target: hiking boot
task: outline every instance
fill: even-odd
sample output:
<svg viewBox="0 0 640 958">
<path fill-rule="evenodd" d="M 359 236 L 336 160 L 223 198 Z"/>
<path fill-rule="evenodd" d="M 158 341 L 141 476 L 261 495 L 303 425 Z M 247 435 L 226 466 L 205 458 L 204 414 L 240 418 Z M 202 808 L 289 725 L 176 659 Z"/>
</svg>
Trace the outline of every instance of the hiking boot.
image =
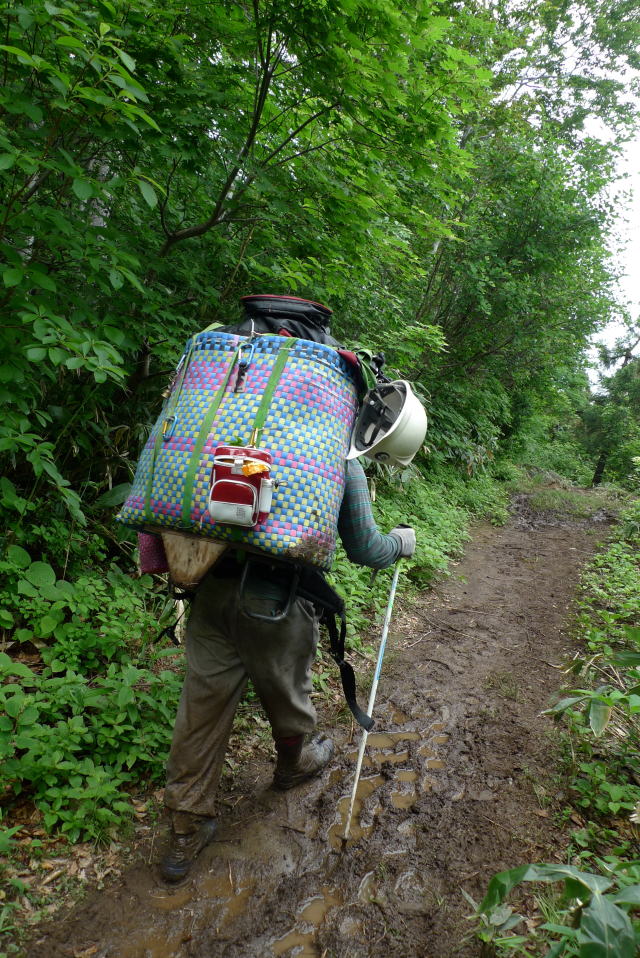
<svg viewBox="0 0 640 958">
<path fill-rule="evenodd" d="M 304 736 L 299 736 L 287 739 L 276 739 L 277 761 L 273 782 L 275 789 L 286 790 L 296 786 L 318 774 L 328 764 L 334 753 L 335 749 L 333 741 L 321 734 L 315 736 L 304 745 Z"/>
<path fill-rule="evenodd" d="M 185 878 L 196 858 L 203 848 L 211 842 L 216 831 L 217 826 L 214 819 L 185 812 L 173 812 L 169 848 L 160 863 L 160 874 L 165 881 L 175 883 Z"/>
</svg>

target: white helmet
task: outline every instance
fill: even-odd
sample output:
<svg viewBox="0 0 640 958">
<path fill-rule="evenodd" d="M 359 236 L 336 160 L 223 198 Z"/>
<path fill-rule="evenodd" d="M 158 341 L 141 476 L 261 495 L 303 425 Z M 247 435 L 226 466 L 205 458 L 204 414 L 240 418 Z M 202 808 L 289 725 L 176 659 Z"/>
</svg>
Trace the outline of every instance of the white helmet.
<svg viewBox="0 0 640 958">
<path fill-rule="evenodd" d="M 425 410 L 411 389 L 409 382 L 401 379 L 393 382 L 379 385 L 370 390 L 365 397 L 354 427 L 351 444 L 347 459 L 353 459 L 363 455 L 372 460 L 382 463 L 408 465 L 423 443 L 427 428 L 427 418 Z"/>
</svg>

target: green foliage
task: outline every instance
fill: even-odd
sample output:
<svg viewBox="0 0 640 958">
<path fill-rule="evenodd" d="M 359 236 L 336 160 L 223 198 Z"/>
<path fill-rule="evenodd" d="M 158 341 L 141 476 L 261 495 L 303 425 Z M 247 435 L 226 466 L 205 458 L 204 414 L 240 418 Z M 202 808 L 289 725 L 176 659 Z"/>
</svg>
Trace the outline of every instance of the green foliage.
<svg viewBox="0 0 640 958">
<path fill-rule="evenodd" d="M 629 117 L 621 86 L 602 77 L 603 66 L 625 62 L 634 31 L 601 28 L 609 19 L 603 0 L 579 3 L 580 21 L 540 1 L 522 10 L 471 4 L 443 10 L 431 0 L 400 9 L 370 0 L 354 6 L 332 2 L 293 8 L 287 0 L 201 5 L 193 12 L 175 4 L 27 0 L 19 6 L 8 5 L 2 49 L 4 129 L 0 139 L 2 297 L 0 393 L 5 413 L 0 431 L 0 453 L 20 498 L 32 504 L 48 491 L 80 522 L 103 492 L 127 482 L 162 386 L 189 331 L 213 321 L 234 319 L 236 295 L 254 287 L 330 300 L 338 336 L 386 349 L 390 364 L 417 379 L 431 408 L 433 461 L 453 463 L 470 475 L 487 468 L 507 441 L 514 441 L 532 416 L 558 404 L 581 366 L 586 337 L 612 314 L 605 237 L 610 212 L 603 195 L 617 146 L 579 135 L 587 108 L 622 136 Z M 567 37 L 578 54 L 571 70 L 561 61 Z M 525 79 L 539 74 L 538 95 Z"/>
<path fill-rule="evenodd" d="M 620 499 L 614 490 L 604 489 L 593 491 L 542 488 L 538 489 L 534 488 L 530 500 L 531 506 L 540 511 L 553 511 L 562 514 L 580 517 L 589 517 L 600 514 L 617 514 L 620 509 Z"/>
<path fill-rule="evenodd" d="M 24 545 L 8 544 L 0 561 L 0 625 L 11 638 L 11 650 L 18 660 L 0 652 L 0 771 L 6 796 L 28 795 L 41 811 L 46 829 L 59 829 L 72 840 L 88 839 L 103 840 L 128 818 L 131 808 L 125 788 L 141 778 L 161 776 L 181 681 L 179 670 L 158 669 L 164 651 L 145 652 L 145 648 L 158 632 L 158 618 L 150 578 L 132 579 L 113 565 L 104 564 L 104 544 L 95 536 L 88 541 L 77 540 L 62 523 L 54 522 L 32 529 L 32 552 L 40 541 L 48 543 L 47 561 L 32 558 Z M 19 660 L 21 650 L 40 653 L 41 667 L 34 670 Z M 106 566 L 103 571 L 81 571 L 88 557 Z M 62 558 L 73 581 L 57 573 Z"/>
<path fill-rule="evenodd" d="M 58 577 L 53 565 L 40 559 L 33 561 L 28 551 L 20 545 L 10 544 L 0 562 L 1 601 L 0 626 L 12 630 L 13 640 L 18 643 L 27 643 L 39 649 L 46 664 L 61 663 L 69 668 L 94 671 L 112 660 L 127 661 L 129 656 L 128 648 L 132 621 L 136 622 L 136 639 L 151 636 L 156 626 L 156 619 L 152 609 L 153 597 L 149 595 L 150 576 L 135 580 L 124 574 L 114 565 L 102 572 L 89 572 L 77 575 L 74 582 Z M 105 558 L 97 548 L 97 558 Z"/>
<path fill-rule="evenodd" d="M 637 539 L 627 538 L 627 521 L 638 512 L 636 503 L 623 514 L 623 520 L 614 542 L 593 558 L 583 573 L 581 611 L 577 622 L 588 653 L 574 660 L 572 671 L 594 686 L 571 690 L 549 712 L 565 718 L 574 740 L 574 750 L 578 758 L 572 783 L 578 806 L 601 818 L 614 815 L 621 811 L 632 812 L 640 800 L 640 788 L 636 783 L 640 770 L 640 588 L 640 558 L 637 547 Z M 599 738 L 597 746 L 592 736 Z"/>
<path fill-rule="evenodd" d="M 534 437 L 529 434 L 522 443 L 516 454 L 517 461 L 526 466 L 533 467 L 551 476 L 555 474 L 579 485 L 585 486 L 590 483 L 593 467 L 575 437 L 566 435 L 559 437 L 540 435 Z"/>
<path fill-rule="evenodd" d="M 628 331 L 627 335 L 610 350 L 603 350 L 605 363 L 609 367 L 621 363 L 613 373 L 602 378 L 603 391 L 593 396 L 581 411 L 582 425 L 579 436 L 583 446 L 597 461 L 592 481 L 595 486 L 601 482 L 605 474 L 628 488 L 637 487 L 637 464 L 640 458 L 640 359 L 633 354 L 640 341 L 639 329 L 635 328 Z"/>
<path fill-rule="evenodd" d="M 18 8 L 5 3 L 6 29 L 0 51 L 6 124 L 0 138 L 2 309 L 9 318 L 1 333 L 0 397 L 6 410 L 0 430 L 0 452 L 29 499 L 49 486 L 78 520 L 101 489 L 127 480 L 149 417 L 148 400 L 160 392 L 162 378 L 146 390 L 149 376 L 166 376 L 188 331 L 217 317 L 234 318 L 227 301 L 248 284 L 332 299 L 353 299 L 354 278 L 364 292 L 353 313 L 384 303 L 390 330 L 405 322 L 403 302 L 392 293 L 392 284 L 418 267 L 409 245 L 413 226 L 442 230 L 433 211 L 469 167 L 457 140 L 459 119 L 489 96 L 489 75 L 469 51 L 461 26 L 483 35 L 494 29 L 482 12 L 440 17 L 432 0 L 423 0 L 405 11 L 370 0 L 350 9 L 332 3 L 295 9 L 287 2 L 205 4 L 190 12 L 177 4 L 102 2 L 93 5 L 27 0 Z M 406 340 L 419 350 L 442 344 L 441 331 L 427 323 L 414 323 Z M 418 210 L 410 195 L 410 185 L 428 179 L 433 199 Z"/>
<path fill-rule="evenodd" d="M 507 492 L 495 480 L 483 475 L 472 478 L 463 478 L 450 467 L 441 469 L 438 477 L 428 482 L 420 481 L 416 467 L 411 475 L 390 475 L 384 472 L 371 484 L 375 491 L 374 514 L 381 529 L 388 531 L 399 524 L 409 522 L 417 531 L 417 550 L 412 560 L 405 560 L 404 575 L 413 586 L 424 586 L 439 574 L 446 574 L 451 559 L 460 553 L 463 545 L 469 539 L 468 526 L 473 517 L 486 517 L 497 524 L 507 519 Z M 370 629 L 372 617 L 380 618 L 384 613 L 389 585 L 388 573 L 379 573 L 371 583 L 371 570 L 350 564 L 340 548 L 332 576 L 339 591 L 345 598 L 348 610 L 348 634 L 352 645 L 360 649 L 363 635 Z"/>
<path fill-rule="evenodd" d="M 3 684 L 0 688 L 0 772 L 9 795 L 29 795 L 42 813 L 45 829 L 59 829 L 71 840 L 105 840 L 126 821 L 132 811 L 126 786 L 146 777 L 157 778 L 162 775 L 181 683 L 180 673 L 169 669 L 159 669 L 161 651 L 136 667 L 123 661 L 111 663 L 102 674 L 82 675 L 55 659 L 39 673 L 0 652 L 0 668 Z"/>
<path fill-rule="evenodd" d="M 492 944 L 502 954 L 522 954 L 518 947 L 530 941 L 529 937 L 511 933 L 523 920 L 523 916 L 504 903 L 511 891 L 522 883 L 563 883 L 562 922 L 545 922 L 540 926 L 536 937 L 543 937 L 547 945 L 554 943 L 547 955 L 583 958 L 634 958 L 640 945 L 640 923 L 632 921 L 629 913 L 640 905 L 640 885 L 636 868 L 632 875 L 619 868 L 613 875 L 602 861 L 604 874 L 583 871 L 571 865 L 553 864 L 524 865 L 499 873 L 492 878 L 483 901 L 477 906 L 472 900 L 480 926 L 478 933 L 480 940 Z"/>
<path fill-rule="evenodd" d="M 640 541 L 640 498 L 631 504 L 628 509 L 624 510 L 620 517 L 620 538 L 624 541 L 637 546 Z"/>
</svg>

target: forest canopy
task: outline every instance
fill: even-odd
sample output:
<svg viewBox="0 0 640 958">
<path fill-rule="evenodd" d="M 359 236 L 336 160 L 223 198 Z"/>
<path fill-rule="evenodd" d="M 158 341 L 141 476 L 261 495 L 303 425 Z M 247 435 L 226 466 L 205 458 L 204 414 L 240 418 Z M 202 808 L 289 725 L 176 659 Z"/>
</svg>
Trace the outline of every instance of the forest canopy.
<svg viewBox="0 0 640 958">
<path fill-rule="evenodd" d="M 331 304 L 339 337 L 386 350 L 388 362 L 419 383 L 431 412 L 431 464 L 449 460 L 472 472 L 529 426 L 533 417 L 587 402 L 584 357 L 587 338 L 619 314 L 606 238 L 614 215 L 608 187 L 620 146 L 634 129 L 629 69 L 637 68 L 639 17 L 634 3 L 481 3 L 281 2 L 177 4 L 98 2 L 92 5 L 35 1 L 4 5 L 6 33 L 0 48 L 3 76 L 0 164 L 3 197 L 0 242 L 3 265 L 0 453 L 7 464 L 4 494 L 33 499 L 49 490 L 79 522 L 104 492 L 127 482 L 167 377 L 188 335 L 201 326 L 235 317 L 239 296 L 248 292 L 294 293 Z M 612 133 L 602 140 L 586 132 L 595 117 Z"/>
</svg>

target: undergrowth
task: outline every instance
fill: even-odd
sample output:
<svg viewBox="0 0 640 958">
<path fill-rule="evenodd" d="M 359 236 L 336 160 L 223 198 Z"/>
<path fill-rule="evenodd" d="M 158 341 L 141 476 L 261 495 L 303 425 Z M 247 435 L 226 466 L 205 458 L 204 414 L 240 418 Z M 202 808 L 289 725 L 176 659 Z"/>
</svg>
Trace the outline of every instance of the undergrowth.
<svg viewBox="0 0 640 958">
<path fill-rule="evenodd" d="M 531 486 L 530 505 L 538 511 L 551 511 L 579 518 L 586 518 L 595 515 L 617 514 L 621 506 L 620 490 L 615 488 L 601 487 L 596 489 L 582 490 L 543 488 Z"/>
<path fill-rule="evenodd" d="M 570 801 L 561 815 L 566 827 L 581 823 L 570 832 L 567 864 L 524 865 L 493 877 L 483 901 L 476 907 L 476 935 L 483 942 L 484 955 L 541 955 L 583 958 L 635 958 L 640 948 L 640 858 L 638 852 L 640 833 L 640 499 L 622 512 L 614 539 L 588 563 L 582 575 L 577 630 L 583 650 L 567 668 L 573 686 L 547 711 L 563 723 L 566 747 L 564 775 L 568 781 Z M 522 882 L 534 882 L 538 912 L 526 920 L 507 903 L 510 892 Z M 562 889 L 551 894 L 538 888 L 541 881 Z"/>
<path fill-rule="evenodd" d="M 115 558 L 107 537 L 98 534 L 99 524 L 95 521 L 91 530 L 70 524 L 51 509 L 46 520 L 35 519 L 37 502 L 27 503 L 5 478 L 0 481 L 0 518 L 3 528 L 11 530 L 0 553 L 0 853 L 5 863 L 0 869 L 0 929 L 8 932 L 19 909 L 37 915 L 37 899 L 15 872 L 27 853 L 31 862 L 53 834 L 71 844 L 80 841 L 106 843 L 129 825 L 133 814 L 131 791 L 162 777 L 181 684 L 182 662 L 165 642 L 158 642 L 164 603 L 150 577 L 140 577 L 130 569 L 128 548 Z"/>
<path fill-rule="evenodd" d="M 521 466 L 534 470 L 539 473 L 555 474 L 581 486 L 589 486 L 594 470 L 593 464 L 586 456 L 578 441 L 564 430 L 558 435 L 553 435 L 548 422 L 534 418 L 528 432 L 518 440 L 517 447 L 513 452 L 513 457 Z"/>
<path fill-rule="evenodd" d="M 426 586 L 438 575 L 446 575 L 450 560 L 461 553 L 464 544 L 469 538 L 469 521 L 483 516 L 495 524 L 503 524 L 507 518 L 508 493 L 504 484 L 485 473 L 463 479 L 452 470 L 443 470 L 425 482 L 415 475 L 406 477 L 406 482 L 384 475 L 372 483 L 376 521 L 382 531 L 388 531 L 402 522 L 415 527 L 417 540 L 416 554 L 409 561 L 405 560 L 402 590 Z M 331 579 L 346 601 L 348 612 L 348 636 L 351 646 L 357 649 L 363 649 L 363 638 L 377 619 L 384 613 L 389 588 L 390 572 L 383 572 L 372 578 L 371 570 L 354 565 L 348 561 L 343 550 L 339 547 Z"/>
</svg>

